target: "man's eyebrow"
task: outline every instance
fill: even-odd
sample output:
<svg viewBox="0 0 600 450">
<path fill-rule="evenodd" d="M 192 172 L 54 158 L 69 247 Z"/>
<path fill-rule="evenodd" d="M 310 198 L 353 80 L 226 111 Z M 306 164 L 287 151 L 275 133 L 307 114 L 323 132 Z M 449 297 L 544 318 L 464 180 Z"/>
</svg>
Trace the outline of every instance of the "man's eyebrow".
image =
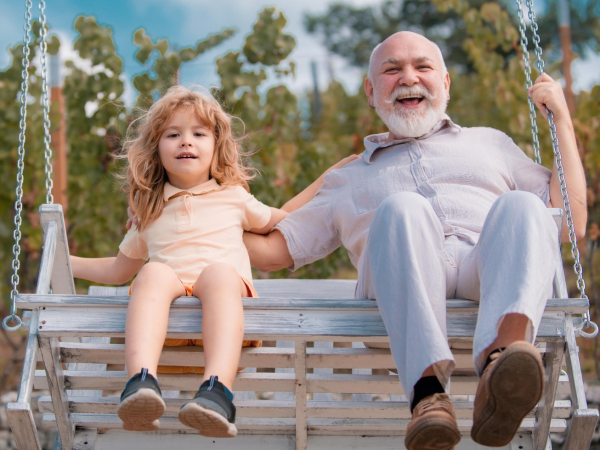
<svg viewBox="0 0 600 450">
<path fill-rule="evenodd" d="M 434 61 L 430 58 L 426 56 L 420 56 L 422 57 L 415 58 L 412 62 L 413 64 L 417 64 L 427 62 L 432 62 Z M 401 63 L 402 61 L 395 58 L 388 58 L 381 63 L 382 66 L 388 64 L 396 65 L 397 64 Z"/>
</svg>

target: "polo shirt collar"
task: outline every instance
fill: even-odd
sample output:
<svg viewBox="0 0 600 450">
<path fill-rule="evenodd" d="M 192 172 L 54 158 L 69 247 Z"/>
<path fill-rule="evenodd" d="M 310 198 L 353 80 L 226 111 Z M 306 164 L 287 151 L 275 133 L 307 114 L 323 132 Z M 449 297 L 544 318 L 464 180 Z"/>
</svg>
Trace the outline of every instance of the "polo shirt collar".
<svg viewBox="0 0 600 450">
<path fill-rule="evenodd" d="M 182 193 L 188 193 L 192 195 L 199 195 L 214 191 L 220 189 L 221 187 L 214 178 L 213 178 L 208 181 L 200 184 L 188 189 L 180 189 L 175 187 L 168 182 L 165 182 L 163 193 L 165 202 L 176 196 L 178 196 Z"/>
<path fill-rule="evenodd" d="M 446 127 L 451 127 L 460 131 L 461 127 L 453 122 L 447 114 L 444 114 L 442 118 L 437 125 L 433 127 L 431 131 L 424 135 L 417 138 L 404 138 L 387 142 L 389 132 L 366 136 L 364 140 L 365 151 L 363 153 L 363 158 L 367 163 L 371 164 L 371 159 L 376 150 L 404 143 L 413 140 L 422 140 L 434 135 Z"/>
</svg>

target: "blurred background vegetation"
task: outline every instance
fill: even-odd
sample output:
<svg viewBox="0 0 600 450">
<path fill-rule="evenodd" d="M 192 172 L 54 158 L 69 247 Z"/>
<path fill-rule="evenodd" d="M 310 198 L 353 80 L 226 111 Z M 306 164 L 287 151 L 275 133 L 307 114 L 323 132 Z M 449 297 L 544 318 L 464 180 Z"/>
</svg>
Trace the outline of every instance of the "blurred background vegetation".
<svg viewBox="0 0 600 450">
<path fill-rule="evenodd" d="M 367 104 L 362 89 L 350 93 L 334 78 L 324 89 L 300 94 L 289 91 L 285 81 L 294 76 L 295 64 L 288 58 L 297 43 L 286 31 L 286 18 L 275 7 L 259 11 L 254 28 L 239 51 L 225 53 L 215 62 L 222 85 L 214 93 L 229 112 L 241 118 L 245 125 L 237 124 L 237 133 L 245 135 L 248 149 L 256 152 L 251 161 L 262 173 L 250 186 L 255 197 L 272 206 L 281 206 L 340 158 L 363 151 L 363 137 L 386 130 L 383 124 Z M 376 6 L 358 7 L 342 3 L 332 4 L 324 15 L 305 15 L 305 27 L 333 53 L 366 72 L 371 48 L 394 32 L 401 30 L 419 31 L 440 44 L 452 79 L 451 99 L 447 113 L 461 126 L 490 126 L 508 133 L 525 152 L 532 156 L 531 133 L 516 15 L 511 2 L 472 0 L 388 0 Z M 71 252 L 83 256 L 114 256 L 125 231 L 126 201 L 113 174 L 118 168 L 111 155 L 118 150 L 128 123 L 137 115 L 136 108 L 147 108 L 170 86 L 178 83 L 178 71 L 183 64 L 202 58 L 202 54 L 231 37 L 236 31 L 230 28 L 183 48 L 175 48 L 166 40 L 155 41 L 142 28 L 135 33 L 136 57 L 148 70 L 135 76 L 132 83 L 138 93 L 135 108 L 127 108 L 123 101 L 122 60 L 116 51 L 110 27 L 96 22 L 94 17 L 80 17 L 73 23 L 78 35 L 73 45 L 80 58 L 89 62 L 89 69 L 83 70 L 67 60 L 68 74 L 64 81 L 68 151 L 67 224 Z M 17 151 L 22 43 L 9 48 L 13 56 L 12 65 L 0 73 L 0 176 L 5 186 L 0 192 L 0 258 L 0 291 L 4 305 L 9 303 Z M 588 237 L 580 243 L 589 297 L 599 312 L 600 291 L 598 246 L 600 235 L 600 84 L 577 94 L 573 119 L 588 181 Z M 27 134 L 23 232 L 19 291 L 34 291 L 42 240 L 36 211 L 45 198 L 40 66 L 32 59 Z M 600 51 L 600 0 L 571 1 L 572 48 L 580 59 Z M 357 276 L 344 250 L 340 249 L 327 258 L 295 272 L 257 273 L 256 277 L 282 277 L 349 278 Z M 556 1 L 546 0 L 546 7 L 538 18 L 548 73 L 560 79 L 560 49 Z M 543 165 L 552 166 L 552 153 L 546 121 L 538 114 Z M 564 246 L 566 273 L 572 278 L 570 251 Z M 49 43 L 49 52 L 55 54 L 61 44 L 55 35 Z M 58 124 L 58 110 L 53 111 L 53 125 Z M 31 46 L 32 55 L 36 55 L 38 39 Z M 40 37 L 38 23 L 33 26 L 35 37 Z M 572 279 L 572 296 L 579 296 Z M 80 290 L 87 285 L 78 281 Z"/>
</svg>

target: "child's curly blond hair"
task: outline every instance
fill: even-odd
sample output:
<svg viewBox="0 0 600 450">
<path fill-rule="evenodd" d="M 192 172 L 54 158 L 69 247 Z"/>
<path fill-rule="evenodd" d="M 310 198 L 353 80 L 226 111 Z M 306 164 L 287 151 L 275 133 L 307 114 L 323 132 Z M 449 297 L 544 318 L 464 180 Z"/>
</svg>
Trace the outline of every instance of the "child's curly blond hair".
<svg viewBox="0 0 600 450">
<path fill-rule="evenodd" d="M 215 150 L 208 175 L 222 185 L 240 185 L 249 190 L 248 183 L 255 175 L 255 170 L 244 163 L 246 155 L 232 133 L 231 124 L 232 116 L 225 113 L 220 104 L 211 95 L 198 92 L 182 86 L 176 86 L 169 89 L 163 97 L 154 104 L 147 112 L 130 124 L 127 131 L 127 137 L 123 145 L 123 154 L 119 157 L 128 161 L 122 189 L 128 194 L 129 203 L 133 212 L 138 218 L 138 230 L 143 230 L 149 222 L 158 218 L 164 209 L 163 188 L 168 177 L 159 157 L 158 146 L 160 138 L 174 112 L 179 108 L 191 108 L 201 123 L 213 130 L 215 138 Z"/>
</svg>

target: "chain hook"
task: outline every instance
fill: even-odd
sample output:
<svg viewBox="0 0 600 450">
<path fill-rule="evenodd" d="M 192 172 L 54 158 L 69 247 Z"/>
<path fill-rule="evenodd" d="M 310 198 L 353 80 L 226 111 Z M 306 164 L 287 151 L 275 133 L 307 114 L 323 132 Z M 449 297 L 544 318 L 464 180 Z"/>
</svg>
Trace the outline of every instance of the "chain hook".
<svg viewBox="0 0 600 450">
<path fill-rule="evenodd" d="M 16 331 L 25 326 L 22 321 L 20 317 L 15 314 L 11 314 L 3 319 L 2 324 L 2 326 L 5 330 L 10 331 Z M 8 325 L 9 321 L 15 321 L 16 325 L 12 326 Z"/>
</svg>

